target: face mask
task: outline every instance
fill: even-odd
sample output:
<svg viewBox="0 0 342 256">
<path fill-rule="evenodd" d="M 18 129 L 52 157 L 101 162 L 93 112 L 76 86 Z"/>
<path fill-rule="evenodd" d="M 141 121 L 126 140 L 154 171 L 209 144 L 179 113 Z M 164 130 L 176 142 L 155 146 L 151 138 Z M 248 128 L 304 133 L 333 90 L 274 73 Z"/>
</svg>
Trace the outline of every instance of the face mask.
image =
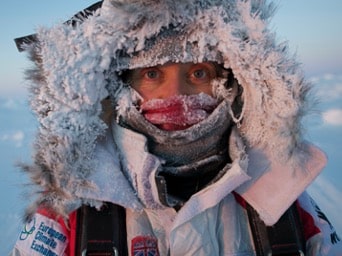
<svg viewBox="0 0 342 256">
<path fill-rule="evenodd" d="M 170 97 L 166 99 L 153 99 L 143 103 L 140 107 L 142 113 L 146 120 L 163 130 L 182 130 L 200 122 L 208 117 L 217 106 L 219 102 L 215 98 L 203 93 L 193 95 L 178 95 Z"/>
</svg>

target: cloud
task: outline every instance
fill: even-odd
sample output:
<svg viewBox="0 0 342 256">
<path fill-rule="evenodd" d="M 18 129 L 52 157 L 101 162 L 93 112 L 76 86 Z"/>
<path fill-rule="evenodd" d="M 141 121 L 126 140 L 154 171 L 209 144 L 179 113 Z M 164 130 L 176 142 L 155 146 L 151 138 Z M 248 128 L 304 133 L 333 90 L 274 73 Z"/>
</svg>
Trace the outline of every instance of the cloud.
<svg viewBox="0 0 342 256">
<path fill-rule="evenodd" d="M 329 101 L 337 99 L 342 99 L 342 76 L 340 75 L 326 74 L 320 77 L 311 77 L 310 82 L 314 85 L 316 92 L 317 90 L 317 96 L 319 96 L 320 100 L 325 101 Z"/>
<path fill-rule="evenodd" d="M 322 90 L 319 90 L 319 95 L 327 98 L 324 100 L 329 100 L 327 101 L 334 99 L 342 98 L 342 82 L 338 82 L 340 83 L 336 83 L 330 86 L 329 87 L 329 88 L 322 87 Z"/>
<path fill-rule="evenodd" d="M 18 102 L 13 99 L 1 99 L 1 107 L 4 107 L 2 108 L 13 110 L 18 108 L 19 106 L 18 107 Z"/>
<path fill-rule="evenodd" d="M 333 74 L 328 73 L 326 74 L 322 77 L 326 80 L 332 80 L 336 79 L 336 76 Z"/>
<path fill-rule="evenodd" d="M 0 137 L 1 142 L 2 141 L 6 141 L 13 142 L 16 148 L 22 147 L 23 143 L 22 143 L 25 137 L 25 136 L 24 132 L 20 131 L 16 131 L 14 132 L 9 134 L 5 134 Z"/>
<path fill-rule="evenodd" d="M 323 115 L 323 119 L 326 124 L 337 126 L 342 126 L 342 109 L 330 109 L 330 110 L 323 112 L 322 117 Z"/>
</svg>

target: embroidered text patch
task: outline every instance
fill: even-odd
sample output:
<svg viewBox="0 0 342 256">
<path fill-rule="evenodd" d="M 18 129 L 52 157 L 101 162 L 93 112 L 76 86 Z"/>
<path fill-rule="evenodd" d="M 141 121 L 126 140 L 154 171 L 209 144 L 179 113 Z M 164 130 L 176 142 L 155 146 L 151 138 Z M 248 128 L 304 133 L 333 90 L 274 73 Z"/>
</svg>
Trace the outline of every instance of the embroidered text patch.
<svg viewBox="0 0 342 256">
<path fill-rule="evenodd" d="M 16 243 L 15 247 L 21 252 L 31 256 L 58 256 L 63 255 L 68 242 L 67 237 L 63 232 L 61 227 L 59 223 L 40 214 L 35 214 L 31 222 L 25 224 Z"/>
</svg>

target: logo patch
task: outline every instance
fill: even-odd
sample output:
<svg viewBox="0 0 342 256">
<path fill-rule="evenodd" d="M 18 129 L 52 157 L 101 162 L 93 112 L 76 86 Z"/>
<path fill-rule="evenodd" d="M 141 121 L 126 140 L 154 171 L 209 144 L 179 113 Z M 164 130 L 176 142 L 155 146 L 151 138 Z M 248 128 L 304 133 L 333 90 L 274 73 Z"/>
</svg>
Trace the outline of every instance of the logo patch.
<svg viewBox="0 0 342 256">
<path fill-rule="evenodd" d="M 30 222 L 25 224 L 20 234 L 15 246 L 20 252 L 24 252 L 28 255 L 33 256 L 58 256 L 63 255 L 68 242 L 67 237 L 64 233 L 59 223 L 40 214 L 35 214 L 33 218 Z"/>
<path fill-rule="evenodd" d="M 135 237 L 132 241 L 131 247 L 131 251 L 133 256 L 159 256 L 158 246 L 158 242 L 156 238 L 149 236 L 137 236 L 139 237 Z"/>
</svg>

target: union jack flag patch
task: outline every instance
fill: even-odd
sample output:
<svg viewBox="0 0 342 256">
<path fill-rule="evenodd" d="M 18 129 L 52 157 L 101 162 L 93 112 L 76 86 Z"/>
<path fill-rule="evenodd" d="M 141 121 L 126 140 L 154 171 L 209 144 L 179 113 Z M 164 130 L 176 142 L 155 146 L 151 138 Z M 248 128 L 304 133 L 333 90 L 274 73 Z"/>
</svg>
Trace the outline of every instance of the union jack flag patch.
<svg viewBox="0 0 342 256">
<path fill-rule="evenodd" d="M 139 236 L 132 239 L 131 249 L 132 255 L 133 256 L 159 256 L 158 246 L 158 242 L 156 238 L 149 236 Z"/>
</svg>

